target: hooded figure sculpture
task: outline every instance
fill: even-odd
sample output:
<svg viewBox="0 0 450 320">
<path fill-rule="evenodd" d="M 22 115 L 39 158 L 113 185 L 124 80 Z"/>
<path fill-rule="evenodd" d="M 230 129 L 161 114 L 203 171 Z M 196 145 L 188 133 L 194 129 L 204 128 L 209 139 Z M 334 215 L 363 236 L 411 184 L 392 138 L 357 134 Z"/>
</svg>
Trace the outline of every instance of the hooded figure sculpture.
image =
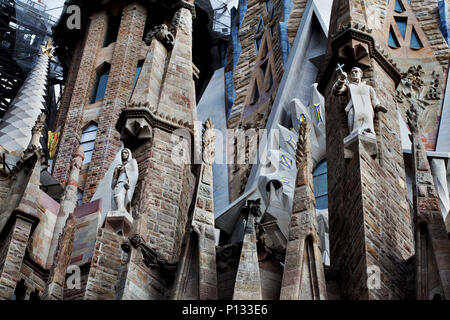
<svg viewBox="0 0 450 320">
<path fill-rule="evenodd" d="M 111 207 L 113 211 L 121 211 L 127 212 L 131 215 L 131 202 L 136 184 L 138 179 L 138 167 L 136 159 L 132 159 L 132 155 L 129 149 L 126 148 L 121 151 L 121 156 L 122 164 L 119 164 L 115 167 L 111 186 L 112 190 L 112 199 Z"/>
</svg>

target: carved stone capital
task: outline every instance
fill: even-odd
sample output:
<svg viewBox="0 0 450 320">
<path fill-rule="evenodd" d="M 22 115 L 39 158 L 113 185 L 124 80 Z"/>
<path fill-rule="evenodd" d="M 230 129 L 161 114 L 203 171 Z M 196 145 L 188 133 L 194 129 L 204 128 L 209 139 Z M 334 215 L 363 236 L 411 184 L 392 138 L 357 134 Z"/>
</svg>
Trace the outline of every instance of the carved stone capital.
<svg viewBox="0 0 450 320">
<path fill-rule="evenodd" d="M 121 138 L 124 142 L 125 146 L 130 147 L 135 147 L 145 141 L 152 138 L 152 128 L 158 128 L 170 133 L 178 129 L 186 129 L 191 134 L 191 138 L 193 138 L 193 125 L 186 121 L 168 117 L 164 119 L 164 115 L 155 111 L 155 108 L 148 107 L 148 104 L 134 104 L 128 104 L 122 112 L 115 126 L 117 131 L 121 134 Z"/>
</svg>

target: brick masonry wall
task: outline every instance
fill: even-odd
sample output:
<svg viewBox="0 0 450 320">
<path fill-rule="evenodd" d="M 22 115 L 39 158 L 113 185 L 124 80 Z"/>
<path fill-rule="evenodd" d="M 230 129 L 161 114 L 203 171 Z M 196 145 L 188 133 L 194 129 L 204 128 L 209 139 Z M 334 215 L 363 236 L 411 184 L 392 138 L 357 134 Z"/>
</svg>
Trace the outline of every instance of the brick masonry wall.
<svg viewBox="0 0 450 320">
<path fill-rule="evenodd" d="M 122 250 L 120 246 L 123 240 L 121 236 L 115 234 L 104 229 L 99 229 L 98 232 L 93 256 L 86 287 L 84 299 L 89 300 L 110 300 L 114 299 L 116 289 L 115 286 L 121 263 Z"/>
<path fill-rule="evenodd" d="M 171 293 L 169 286 L 156 269 L 150 269 L 144 263 L 142 254 L 139 249 L 132 248 L 130 255 L 130 261 L 128 265 L 128 271 L 122 298 L 124 300 L 165 300 L 171 298 Z"/>
<path fill-rule="evenodd" d="M 50 270 L 49 278 L 43 295 L 44 299 L 52 300 L 55 299 L 63 299 L 64 295 L 64 291 L 67 268 L 72 254 L 75 231 L 75 218 L 71 214 L 68 218 L 61 234 L 58 238 L 58 243 L 56 248 L 52 266 Z"/>
<path fill-rule="evenodd" d="M 137 148 L 133 153 L 139 165 L 139 175 L 141 179 L 136 187 L 134 205 L 133 210 L 139 213 L 139 219 L 136 223 L 136 231 L 152 246 L 167 260 L 171 260 L 179 254 L 183 233 L 186 225 L 187 211 L 191 197 L 185 195 L 192 195 L 192 191 L 186 190 L 185 186 L 188 179 L 189 166 L 173 163 L 171 156 L 172 152 L 179 143 L 178 141 L 171 141 L 171 134 L 156 127 L 153 131 L 153 139 Z"/>
<path fill-rule="evenodd" d="M 19 280 L 21 268 L 29 238 L 31 231 L 32 223 L 19 217 L 15 221 L 11 230 L 10 234 L 2 244 L 2 249 L 0 253 L 0 261 L 1 265 L 0 270 L 0 299 L 5 299 L 9 300 L 13 299 L 14 291 Z"/>
<path fill-rule="evenodd" d="M 293 43 L 297 34 L 298 29 L 306 6 L 308 2 L 308 0 L 293 0 L 293 6 L 287 22 L 287 33 L 289 40 L 291 47 Z"/>
<path fill-rule="evenodd" d="M 411 7 L 415 14 L 432 48 L 437 60 L 441 63 L 442 67 L 446 69 L 448 68 L 448 61 L 450 57 L 450 50 L 439 28 L 440 17 L 439 16 L 438 4 L 437 1 L 431 0 L 411 0 Z"/>
<path fill-rule="evenodd" d="M 83 45 L 80 64 L 79 65 L 78 72 L 71 96 L 66 118 L 62 120 L 64 124 L 53 169 L 52 174 L 61 184 L 64 187 L 69 174 L 70 165 L 75 148 L 77 148 L 81 137 L 83 112 L 84 107 L 89 101 L 95 76 L 95 65 L 98 51 L 102 46 L 106 32 L 107 22 L 107 17 L 105 12 L 94 13 L 90 19 Z"/>
<path fill-rule="evenodd" d="M 341 276 L 340 282 L 342 299 L 403 299 L 406 293 L 406 273 L 405 263 L 414 253 L 412 234 L 412 225 L 407 198 L 403 156 L 401 147 L 393 82 L 373 59 L 371 63 L 373 67 L 365 72 L 365 77 L 374 88 L 382 105 L 390 106 L 386 115 L 381 115 L 380 120 L 375 122 L 378 144 L 378 154 L 375 161 L 360 147 L 351 161 L 345 162 L 343 155 L 343 138 L 348 135 L 346 116 L 343 110 L 347 102 L 345 98 L 334 97 L 330 91 L 336 79 L 336 74 L 329 80 L 326 95 L 328 183 L 329 199 L 331 258 L 331 268 L 336 270 Z M 377 290 L 368 290 L 367 285 L 367 268 L 373 265 L 379 267 L 381 274 L 381 288 Z"/>
<path fill-rule="evenodd" d="M 64 90 L 60 101 L 60 105 L 57 114 L 53 130 L 55 131 L 59 131 L 58 128 L 62 129 L 64 126 L 64 122 L 67 116 L 67 113 L 69 109 L 71 99 L 80 67 L 81 59 L 85 42 L 80 40 L 76 45 L 73 53 L 71 58 L 70 65 L 64 86 Z"/>
<path fill-rule="evenodd" d="M 133 88 L 133 83 L 137 65 L 140 55 L 147 10 L 141 4 L 133 3 L 123 7 L 123 13 L 111 63 L 111 67 L 103 104 L 98 123 L 98 130 L 95 143 L 95 147 L 89 167 L 84 188 L 83 201 L 88 202 L 96 190 L 97 184 L 103 177 L 112 161 L 119 150 L 121 143 L 119 139 L 119 135 L 114 126 L 119 116 L 121 111 L 130 98 Z"/>
</svg>

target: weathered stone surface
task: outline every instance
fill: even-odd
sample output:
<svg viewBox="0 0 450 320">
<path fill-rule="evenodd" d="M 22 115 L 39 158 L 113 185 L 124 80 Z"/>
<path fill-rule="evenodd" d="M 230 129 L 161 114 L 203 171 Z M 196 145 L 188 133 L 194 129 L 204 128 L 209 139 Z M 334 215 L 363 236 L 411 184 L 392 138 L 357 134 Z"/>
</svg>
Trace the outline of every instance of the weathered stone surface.
<svg viewBox="0 0 450 320">
<path fill-rule="evenodd" d="M 315 205 L 313 189 L 311 146 L 311 138 L 310 136 L 311 124 L 305 120 L 300 126 L 296 161 L 298 171 L 297 175 L 296 188 L 294 196 L 294 202 L 289 229 L 289 237 L 286 250 L 285 262 L 280 295 L 280 299 L 287 300 L 323 300 L 327 299 L 327 295 L 323 265 L 322 256 L 320 249 L 320 240 L 318 236 Z"/>
</svg>

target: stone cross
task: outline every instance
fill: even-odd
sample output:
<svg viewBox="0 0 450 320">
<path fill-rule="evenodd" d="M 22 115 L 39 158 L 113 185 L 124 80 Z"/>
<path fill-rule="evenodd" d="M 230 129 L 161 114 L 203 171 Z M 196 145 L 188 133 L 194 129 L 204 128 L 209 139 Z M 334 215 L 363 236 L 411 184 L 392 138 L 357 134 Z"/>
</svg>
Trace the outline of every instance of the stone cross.
<svg viewBox="0 0 450 320">
<path fill-rule="evenodd" d="M 344 74 L 343 68 L 345 65 L 346 64 L 342 64 L 342 65 L 338 63 L 337 66 L 336 71 L 340 71 L 342 75 L 343 74 Z"/>
</svg>

